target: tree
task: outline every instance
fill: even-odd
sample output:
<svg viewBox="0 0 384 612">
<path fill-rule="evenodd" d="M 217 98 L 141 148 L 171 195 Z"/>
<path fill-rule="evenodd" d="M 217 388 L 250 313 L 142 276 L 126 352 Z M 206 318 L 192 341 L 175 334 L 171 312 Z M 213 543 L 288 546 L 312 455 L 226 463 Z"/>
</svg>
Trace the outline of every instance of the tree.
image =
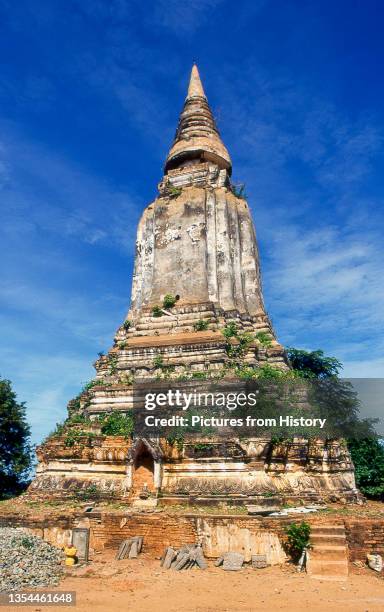
<svg viewBox="0 0 384 612">
<path fill-rule="evenodd" d="M 384 500 L 384 448 L 382 443 L 378 440 L 374 438 L 367 438 L 363 439 L 348 439 L 348 448 L 351 454 L 352 460 L 355 466 L 355 476 L 357 485 L 363 494 L 370 498 Z"/>
<path fill-rule="evenodd" d="M 299 372 L 301 376 L 322 381 L 321 395 L 323 399 L 331 403 L 339 426 L 343 419 L 345 420 L 345 431 L 351 431 L 355 423 L 359 428 L 359 437 L 348 437 L 347 443 L 355 469 L 356 484 L 363 494 L 370 498 L 384 500 L 384 446 L 382 440 L 377 439 L 367 420 L 359 422 L 357 416 L 359 401 L 356 393 L 350 384 L 337 378 L 342 365 L 335 357 L 326 357 L 321 350 L 310 352 L 298 349 L 288 348 L 287 353 L 293 369 Z M 350 418 L 352 426 L 348 429 L 348 418 Z M 330 381 L 328 389 L 323 387 Z M 363 433 L 366 428 L 366 435 Z"/>
<path fill-rule="evenodd" d="M 312 378 L 323 379 L 332 377 L 338 375 L 342 365 L 340 361 L 333 357 L 327 357 L 322 350 L 318 350 L 310 352 L 301 349 L 287 348 L 287 354 L 293 369 L 301 373 L 302 376 L 306 378 Z"/>
<path fill-rule="evenodd" d="M 28 477 L 28 472 L 31 466 L 32 460 L 32 454 L 29 440 L 30 436 L 30 429 L 26 419 L 25 402 L 17 402 L 16 395 L 12 389 L 11 382 L 0 378 L 0 498 L 20 492 L 25 485 Z"/>
</svg>

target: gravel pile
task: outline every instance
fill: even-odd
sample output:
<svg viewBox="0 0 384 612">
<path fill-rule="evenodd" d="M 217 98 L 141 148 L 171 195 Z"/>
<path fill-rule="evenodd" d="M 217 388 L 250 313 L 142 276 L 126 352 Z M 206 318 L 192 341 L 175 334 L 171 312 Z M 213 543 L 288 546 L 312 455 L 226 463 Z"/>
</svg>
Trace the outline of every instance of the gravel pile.
<svg viewBox="0 0 384 612">
<path fill-rule="evenodd" d="M 27 588 L 41 587 L 58 585 L 64 570 L 62 563 L 64 556 L 63 552 L 40 538 L 29 534 L 19 528 L 0 528 L 0 592 L 5 592 Z"/>
</svg>

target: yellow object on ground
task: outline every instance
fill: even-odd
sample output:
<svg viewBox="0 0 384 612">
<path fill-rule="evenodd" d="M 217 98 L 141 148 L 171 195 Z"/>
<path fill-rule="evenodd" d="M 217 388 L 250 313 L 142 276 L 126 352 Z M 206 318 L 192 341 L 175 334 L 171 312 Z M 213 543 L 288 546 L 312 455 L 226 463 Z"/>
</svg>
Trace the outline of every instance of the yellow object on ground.
<svg viewBox="0 0 384 612">
<path fill-rule="evenodd" d="M 71 566 L 75 564 L 76 563 L 76 559 L 77 549 L 75 546 L 66 546 L 68 547 L 64 547 L 64 552 L 66 556 L 65 563 L 66 566 Z"/>
<path fill-rule="evenodd" d="M 65 561 L 65 565 L 68 566 L 74 566 L 76 561 L 74 557 L 66 557 Z"/>
</svg>

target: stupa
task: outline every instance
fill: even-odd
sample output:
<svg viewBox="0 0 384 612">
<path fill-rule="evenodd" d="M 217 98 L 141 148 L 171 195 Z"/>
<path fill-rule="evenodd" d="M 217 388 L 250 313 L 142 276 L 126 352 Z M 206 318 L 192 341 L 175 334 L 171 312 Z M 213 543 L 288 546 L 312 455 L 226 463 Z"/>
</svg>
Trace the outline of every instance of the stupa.
<svg viewBox="0 0 384 612">
<path fill-rule="evenodd" d="M 285 499 L 353 498 L 356 494 L 353 466 L 346 448 L 337 442 L 295 440 L 277 444 L 268 439 L 236 439 L 207 444 L 182 444 L 166 439 L 123 435 L 116 415 L 129 415 L 134 403 L 132 384 L 137 379 L 147 381 L 149 390 L 156 380 L 168 377 L 186 385 L 196 379 L 224 376 L 230 371 L 255 371 L 267 367 L 286 370 L 290 367 L 283 348 L 277 340 L 263 301 L 258 250 L 251 213 L 243 191 L 231 183 L 232 161 L 219 133 L 202 85 L 197 67 L 193 66 L 187 95 L 156 198 L 144 211 L 138 227 L 130 309 L 125 320 L 117 331 L 112 348 L 95 362 L 96 378 L 68 405 L 69 419 L 37 449 L 39 465 L 29 492 L 62 495 L 63 491 L 96 490 L 105 496 L 109 493 L 133 503 L 145 492 L 153 499 L 168 503 L 185 499 L 249 502 L 277 495 Z M 104 427 L 108 421 L 116 427 Z"/>
</svg>

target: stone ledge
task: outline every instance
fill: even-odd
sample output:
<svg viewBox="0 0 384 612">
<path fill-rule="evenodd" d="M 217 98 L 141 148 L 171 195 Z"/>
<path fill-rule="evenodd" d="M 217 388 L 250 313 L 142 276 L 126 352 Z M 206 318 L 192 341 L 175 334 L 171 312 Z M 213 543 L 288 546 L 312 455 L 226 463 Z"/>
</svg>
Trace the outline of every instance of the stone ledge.
<svg viewBox="0 0 384 612">
<path fill-rule="evenodd" d="M 177 334 L 160 336 L 155 335 L 151 336 L 136 337 L 126 340 L 125 344 L 126 348 L 131 347 L 139 347 L 172 346 L 192 344 L 217 343 L 223 344 L 227 343 L 225 337 L 220 332 L 204 331 L 199 332 L 185 332 L 181 334 Z"/>
</svg>

